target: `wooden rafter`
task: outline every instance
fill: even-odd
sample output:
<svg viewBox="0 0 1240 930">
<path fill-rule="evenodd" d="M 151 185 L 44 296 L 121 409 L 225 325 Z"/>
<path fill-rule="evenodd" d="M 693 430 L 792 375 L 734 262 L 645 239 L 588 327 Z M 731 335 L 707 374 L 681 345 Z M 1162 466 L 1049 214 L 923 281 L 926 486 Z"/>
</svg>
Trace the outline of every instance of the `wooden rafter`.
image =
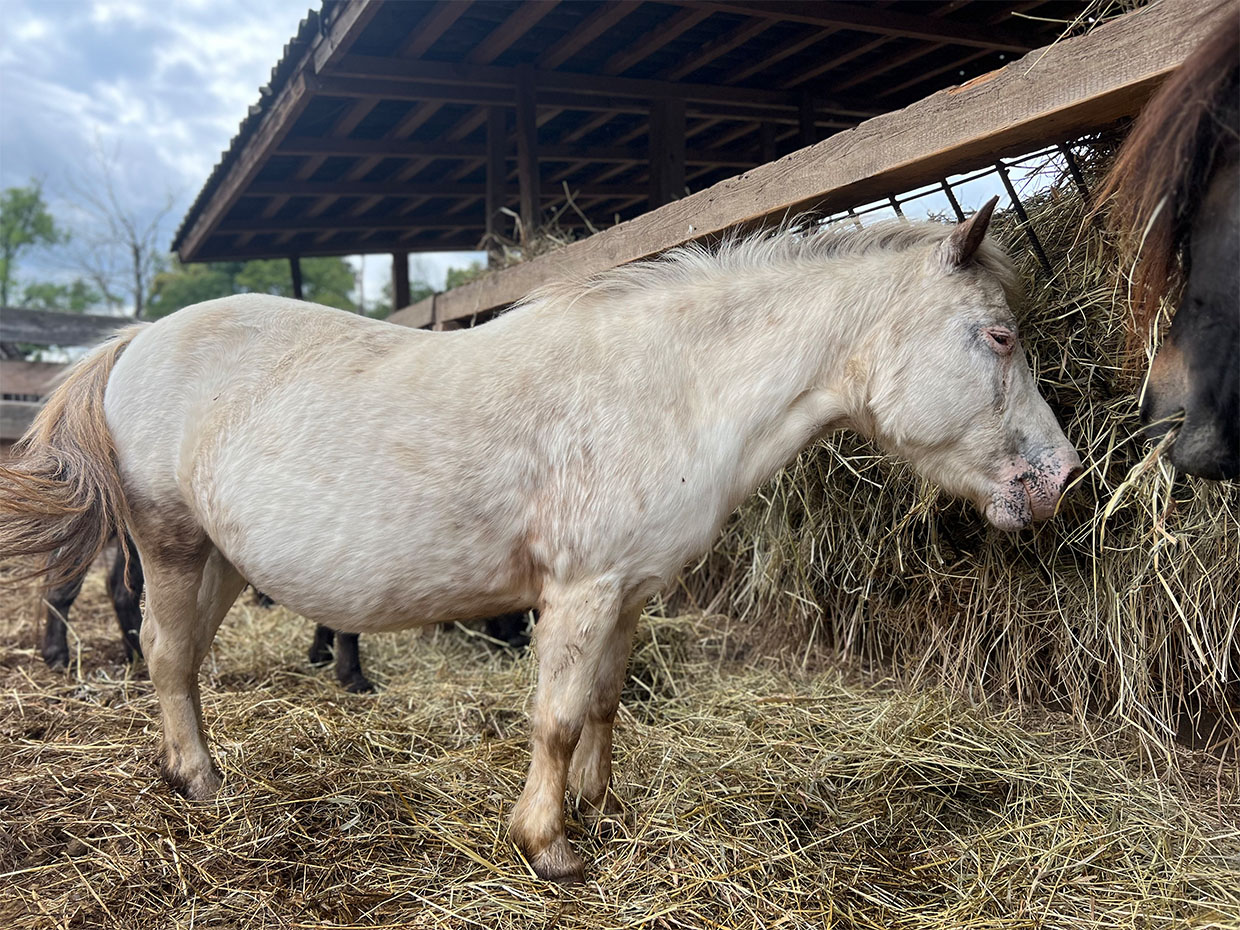
<svg viewBox="0 0 1240 930">
<path fill-rule="evenodd" d="M 1165 0 L 1102 25 L 1088 35 L 1061 41 L 961 87 L 941 91 L 904 109 L 875 118 L 853 130 L 543 256 L 439 296 L 440 319 L 460 318 L 504 305 L 537 285 L 567 275 L 588 274 L 738 225 L 813 207 L 830 211 L 931 182 L 947 174 L 965 171 L 1054 139 L 1075 136 L 1136 112 L 1165 76 L 1197 45 L 1210 26 L 1209 11 L 1188 0 Z"/>
<path fill-rule="evenodd" d="M 706 5 L 716 10 L 802 23 L 815 26 L 896 36 L 1000 50 L 1024 52 L 1037 46 L 1038 41 L 1025 31 L 1009 28 L 990 28 L 940 20 L 926 16 L 874 9 L 868 6 L 819 0 L 809 5 L 795 0 L 762 0 L 758 2 L 743 2 L 739 0 L 708 0 Z M 679 0 L 683 3 L 697 5 L 702 0 Z"/>
</svg>

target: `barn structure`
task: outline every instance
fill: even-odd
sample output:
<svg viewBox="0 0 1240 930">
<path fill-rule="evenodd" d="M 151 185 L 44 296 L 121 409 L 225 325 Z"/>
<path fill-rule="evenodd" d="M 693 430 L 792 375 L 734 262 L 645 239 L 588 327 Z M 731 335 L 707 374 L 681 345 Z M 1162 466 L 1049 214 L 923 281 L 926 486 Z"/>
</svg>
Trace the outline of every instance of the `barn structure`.
<svg viewBox="0 0 1240 930">
<path fill-rule="evenodd" d="M 596 272 L 698 238 L 808 210 L 841 211 L 1093 131 L 1132 114 L 1205 33 L 1210 5 L 1188 0 L 1163 0 L 1095 25 L 1096 3 L 1062 0 L 825 2 L 472 0 L 402 3 L 374 0 L 325 0 L 321 12 L 310 12 L 180 226 L 172 246 L 183 262 L 287 257 L 296 289 L 300 257 L 378 253 L 392 256 L 395 323 L 440 328 L 484 320 L 541 283 L 569 274 Z M 410 306 L 407 256 L 414 252 L 485 248 L 502 235 L 521 241 L 569 197 L 575 208 L 559 217 L 579 241 Z M 5 310 L 0 342 L 91 343 L 118 321 Z M 0 440 L 16 438 L 28 422 L 53 371 L 5 360 Z"/>
</svg>

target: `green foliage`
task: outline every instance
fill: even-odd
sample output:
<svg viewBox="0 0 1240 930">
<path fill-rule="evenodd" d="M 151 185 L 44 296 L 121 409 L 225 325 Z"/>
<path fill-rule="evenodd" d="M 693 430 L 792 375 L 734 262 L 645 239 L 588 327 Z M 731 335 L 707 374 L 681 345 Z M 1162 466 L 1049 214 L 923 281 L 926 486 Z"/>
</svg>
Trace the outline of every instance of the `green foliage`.
<svg viewBox="0 0 1240 930">
<path fill-rule="evenodd" d="M 38 282 L 26 285 L 23 291 L 21 303 L 25 308 L 80 313 L 84 313 L 96 307 L 104 301 L 104 296 L 96 289 L 83 279 L 79 278 L 68 284 L 49 282 Z"/>
<path fill-rule="evenodd" d="M 446 274 L 445 290 L 451 290 L 457 287 L 475 280 L 487 274 L 487 268 L 478 261 L 473 261 L 465 268 L 449 268 Z"/>
<path fill-rule="evenodd" d="M 43 199 L 41 183 L 33 179 L 27 187 L 7 187 L 0 196 L 0 305 L 8 305 L 10 292 L 15 283 L 16 263 L 20 254 L 34 247 L 55 245 L 67 241 L 68 235 L 57 227 Z"/>
<path fill-rule="evenodd" d="M 194 303 L 238 293 L 262 293 L 291 297 L 293 288 L 289 263 L 281 259 L 241 262 L 220 262 L 186 265 L 174 261 L 171 269 L 156 276 L 152 296 L 146 308 L 146 319 L 156 319 Z M 302 259 L 303 296 L 307 300 L 354 312 L 358 309 L 350 294 L 354 286 L 354 272 L 344 259 L 332 257 Z"/>
</svg>

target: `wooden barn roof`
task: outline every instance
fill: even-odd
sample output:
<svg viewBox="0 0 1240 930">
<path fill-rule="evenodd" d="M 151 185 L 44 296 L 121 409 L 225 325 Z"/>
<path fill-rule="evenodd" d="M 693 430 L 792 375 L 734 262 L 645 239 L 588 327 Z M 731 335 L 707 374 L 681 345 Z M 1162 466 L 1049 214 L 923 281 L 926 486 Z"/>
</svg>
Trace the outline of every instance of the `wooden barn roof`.
<svg viewBox="0 0 1240 930">
<path fill-rule="evenodd" d="M 444 0 L 414 3 L 373 0 L 325 0 L 322 12 L 309 14 L 182 223 L 172 246 L 184 261 L 473 249 L 500 220 L 511 234 L 512 220 L 497 207 L 527 216 L 563 203 L 567 190 L 577 208 L 563 213 L 560 224 L 606 226 L 624 220 L 993 69 L 1058 37 L 1090 4 L 1071 0 L 946 0 L 867 3 L 717 0 L 598 2 L 542 0 Z"/>
</svg>

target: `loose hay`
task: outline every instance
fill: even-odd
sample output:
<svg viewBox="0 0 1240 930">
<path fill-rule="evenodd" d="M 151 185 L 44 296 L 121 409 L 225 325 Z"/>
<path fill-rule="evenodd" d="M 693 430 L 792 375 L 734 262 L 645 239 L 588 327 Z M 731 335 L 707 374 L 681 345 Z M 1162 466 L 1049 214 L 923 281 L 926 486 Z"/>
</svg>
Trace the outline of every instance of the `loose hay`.
<svg viewBox="0 0 1240 930">
<path fill-rule="evenodd" d="M 171 795 L 156 772 L 157 706 L 148 681 L 128 678 L 113 655 L 116 635 L 101 576 L 92 576 L 75 612 L 82 672 L 52 673 L 38 661 L 32 595 L 6 598 L 0 626 L 0 811 L 0 926 L 20 930 L 38 927 L 253 927 L 712 928 L 719 927 L 982 928 L 1240 927 L 1240 832 L 1235 779 L 1207 755 L 1177 749 L 1181 778 L 1160 782 L 1121 738 L 1085 734 L 1062 714 L 1028 718 L 969 707 L 934 689 L 917 693 L 831 671 L 796 676 L 766 663 L 734 660 L 733 629 L 720 617 L 680 617 L 643 623 L 617 729 L 617 774 L 628 812 L 599 839 L 570 819 L 570 834 L 590 863 L 586 886 L 565 890 L 535 880 L 505 838 L 503 823 L 526 773 L 525 708 L 534 684 L 534 662 L 453 630 L 363 637 L 363 654 L 382 691 L 370 697 L 343 693 L 329 672 L 304 666 L 310 625 L 283 610 L 264 611 L 243 600 L 226 621 L 204 671 L 204 711 L 226 784 L 217 802 L 193 804 Z"/>
<path fill-rule="evenodd" d="M 782 646 L 800 658 L 820 647 L 903 671 L 915 680 L 935 680 L 979 700 L 997 695 L 1066 708 L 1082 720 L 1095 713 L 1128 723 L 1155 752 L 1180 730 L 1214 742 L 1237 741 L 1240 709 L 1240 485 L 1177 477 L 1139 438 L 1138 396 L 1145 365 L 1130 363 L 1130 305 L 1115 254 L 1097 224 L 1086 223 L 1089 205 L 1065 181 L 1026 201 L 1027 212 L 1054 270 L 1045 275 L 1009 213 L 997 215 L 993 228 L 1014 255 L 1029 289 L 1021 334 L 1040 386 L 1089 470 L 1053 522 L 1013 537 L 989 529 L 969 506 L 952 502 L 871 446 L 846 435 L 810 449 L 740 509 L 713 550 L 683 582 L 683 602 L 749 619 L 761 647 Z M 1099 145 L 1085 171 L 1096 178 L 1108 145 Z"/>
</svg>

